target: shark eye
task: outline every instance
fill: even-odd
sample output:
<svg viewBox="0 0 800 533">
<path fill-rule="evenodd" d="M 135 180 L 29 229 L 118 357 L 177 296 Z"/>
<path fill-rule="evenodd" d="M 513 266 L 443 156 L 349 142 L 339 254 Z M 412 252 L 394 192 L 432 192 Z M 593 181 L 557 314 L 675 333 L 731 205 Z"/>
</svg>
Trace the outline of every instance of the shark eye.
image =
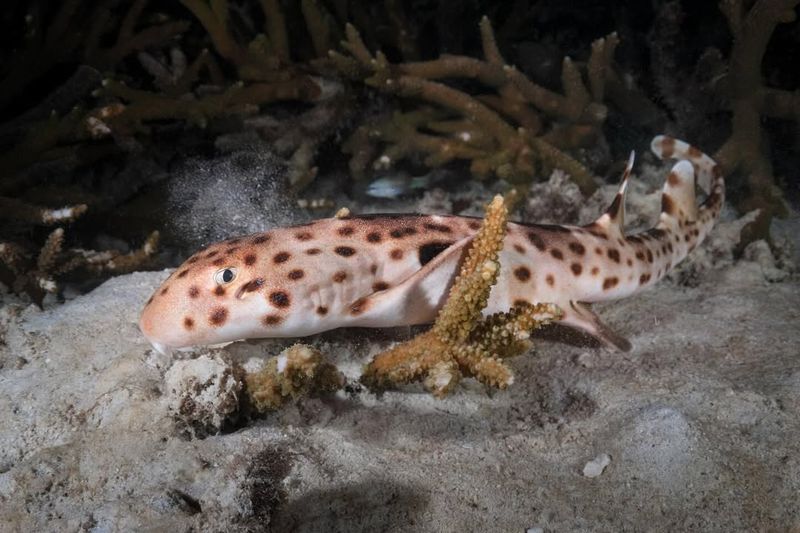
<svg viewBox="0 0 800 533">
<path fill-rule="evenodd" d="M 236 269 L 232 268 L 227 268 L 217 271 L 214 275 L 214 280 L 218 285 L 222 285 L 227 284 L 233 281 L 236 277 Z"/>
</svg>

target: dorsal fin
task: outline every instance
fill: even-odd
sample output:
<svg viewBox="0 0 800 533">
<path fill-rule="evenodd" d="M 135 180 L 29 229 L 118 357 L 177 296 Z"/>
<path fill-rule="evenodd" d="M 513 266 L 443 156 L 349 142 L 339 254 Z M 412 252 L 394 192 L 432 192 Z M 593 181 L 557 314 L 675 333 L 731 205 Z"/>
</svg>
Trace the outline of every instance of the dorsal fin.
<svg viewBox="0 0 800 533">
<path fill-rule="evenodd" d="M 625 198 L 628 181 L 631 174 L 636 152 L 631 151 L 625 170 L 623 173 L 618 191 L 613 201 L 605 213 L 596 220 L 593 225 L 602 229 L 608 233 L 615 234 L 624 235 L 624 224 Z"/>
</svg>

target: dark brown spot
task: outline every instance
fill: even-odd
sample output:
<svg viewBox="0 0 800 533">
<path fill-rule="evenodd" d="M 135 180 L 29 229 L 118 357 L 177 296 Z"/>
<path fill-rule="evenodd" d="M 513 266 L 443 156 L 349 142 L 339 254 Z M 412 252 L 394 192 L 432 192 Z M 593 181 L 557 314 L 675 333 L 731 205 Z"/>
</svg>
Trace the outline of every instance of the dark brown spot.
<svg viewBox="0 0 800 533">
<path fill-rule="evenodd" d="M 347 246 L 339 246 L 334 249 L 335 253 L 343 257 L 350 257 L 355 255 L 356 251 L 354 248 Z"/>
<path fill-rule="evenodd" d="M 378 243 L 382 241 L 381 235 L 377 232 L 369 232 L 366 237 L 368 242 L 374 243 Z"/>
<path fill-rule="evenodd" d="M 569 248 L 574 254 L 579 255 L 584 255 L 586 250 L 584 246 L 580 243 L 574 241 L 569 243 Z"/>
<path fill-rule="evenodd" d="M 670 137 L 666 137 L 661 141 L 661 146 L 662 158 L 668 159 L 672 157 L 674 151 L 675 143 L 675 139 Z"/>
<path fill-rule="evenodd" d="M 236 247 L 230 247 L 232 248 L 228 248 L 225 252 L 226 255 L 231 255 L 235 253 L 240 248 Z"/>
<path fill-rule="evenodd" d="M 228 314 L 227 308 L 222 307 L 216 307 L 211 313 L 209 317 L 209 321 L 211 325 L 216 326 L 221 326 L 226 321 Z"/>
<path fill-rule="evenodd" d="M 637 251 L 635 255 L 638 260 L 643 261 L 644 261 L 645 257 L 644 253 L 641 251 Z"/>
<path fill-rule="evenodd" d="M 592 267 L 590 272 L 592 276 L 595 276 L 599 274 L 599 268 L 595 266 L 596 267 Z"/>
<path fill-rule="evenodd" d="M 312 235 L 311 233 L 306 231 L 302 231 L 295 234 L 295 238 L 298 240 L 303 241 L 307 241 L 312 239 Z"/>
<path fill-rule="evenodd" d="M 298 280 L 303 278 L 304 276 L 304 271 L 301 269 L 294 269 L 288 273 L 288 278 L 291 280 Z"/>
<path fill-rule="evenodd" d="M 647 261 L 650 263 L 654 262 L 653 261 L 653 254 L 651 250 L 649 248 L 646 253 L 647 255 Z"/>
<path fill-rule="evenodd" d="M 324 306 L 319 306 L 316 310 L 317 314 L 318 314 L 322 316 L 326 315 L 328 311 L 328 308 Z"/>
<path fill-rule="evenodd" d="M 401 238 L 412 235 L 417 233 L 416 229 L 412 227 L 405 227 L 403 228 L 399 228 L 395 229 L 390 232 L 390 236 L 394 238 Z"/>
<path fill-rule="evenodd" d="M 596 223 L 592 223 L 584 227 L 585 230 L 596 237 L 606 240 L 609 238 L 605 232 L 604 228 Z"/>
<path fill-rule="evenodd" d="M 373 291 L 381 291 L 385 290 L 389 288 L 389 284 L 385 282 L 381 281 L 377 282 L 376 282 L 372 285 Z"/>
<path fill-rule="evenodd" d="M 182 278 L 186 276 L 189 273 L 190 269 L 188 268 L 178 273 L 177 276 L 178 278 Z"/>
<path fill-rule="evenodd" d="M 251 253 L 244 256 L 244 261 L 245 265 L 251 266 L 252 265 L 257 261 L 257 258 L 256 254 Z"/>
<path fill-rule="evenodd" d="M 601 248 L 596 246 L 594 250 L 597 255 L 603 255 L 603 252 Z"/>
<path fill-rule="evenodd" d="M 609 249 L 607 253 L 608 257 L 613 261 L 617 263 L 620 263 L 620 255 L 618 250 L 614 249 Z"/>
<path fill-rule="evenodd" d="M 517 279 L 522 282 L 525 282 L 529 280 L 531 276 L 531 272 L 526 266 L 520 266 L 514 269 L 514 274 Z"/>
<path fill-rule="evenodd" d="M 515 299 L 513 303 L 513 307 L 521 307 L 526 306 L 531 304 L 527 301 L 528 300 L 523 299 Z"/>
<path fill-rule="evenodd" d="M 256 245 L 262 244 L 267 242 L 271 239 L 269 235 L 260 235 L 255 237 L 254 237 L 251 242 Z"/>
<path fill-rule="evenodd" d="M 639 281 L 640 285 L 642 285 L 646 283 L 650 280 L 651 276 L 650 274 L 642 274 Z"/>
<path fill-rule="evenodd" d="M 615 197 L 611 205 L 608 210 L 608 213 L 611 219 L 615 219 L 619 215 L 622 204 L 623 194 L 619 192 Z"/>
<path fill-rule="evenodd" d="M 547 284 L 552 287 L 554 286 L 554 281 L 555 283 L 554 276 L 551 274 L 547 274 L 545 279 Z"/>
<path fill-rule="evenodd" d="M 337 233 L 341 236 L 347 237 L 352 235 L 355 231 L 353 227 L 351 226 L 345 226 L 338 229 Z"/>
<path fill-rule="evenodd" d="M 316 255 L 322 252 L 321 251 L 319 248 L 312 248 L 307 250 L 304 252 L 308 255 Z"/>
<path fill-rule="evenodd" d="M 703 155 L 702 151 L 694 146 L 690 145 L 687 151 L 689 157 L 697 159 Z"/>
<path fill-rule="evenodd" d="M 292 255 L 288 252 L 283 251 L 285 252 L 280 252 L 276 254 L 273 258 L 273 262 L 278 264 L 283 263 L 289 260 L 291 256 Z"/>
<path fill-rule="evenodd" d="M 259 290 L 264 284 L 264 279 L 260 277 L 252 280 L 248 282 L 241 287 L 238 292 L 240 293 L 249 292 L 253 292 Z"/>
<path fill-rule="evenodd" d="M 211 263 L 215 266 L 221 266 L 227 261 L 225 258 L 221 257 L 215 260 Z"/>
<path fill-rule="evenodd" d="M 670 187 L 676 187 L 680 185 L 680 179 L 679 175 L 675 172 L 670 172 L 667 178 L 667 181 Z"/>
<path fill-rule="evenodd" d="M 579 276 L 582 272 L 582 266 L 578 263 L 572 263 L 570 267 L 572 271 L 575 276 Z"/>
<path fill-rule="evenodd" d="M 371 274 L 375 275 L 378 269 L 378 265 L 376 264 L 372 264 L 370 268 L 370 270 Z"/>
<path fill-rule="evenodd" d="M 193 329 L 194 325 L 194 321 L 193 319 L 189 317 L 185 317 L 183 322 L 184 324 L 185 329 L 189 330 Z"/>
<path fill-rule="evenodd" d="M 671 216 L 675 211 L 675 204 L 671 196 L 665 193 L 662 196 L 661 211 L 666 214 Z"/>
<path fill-rule="evenodd" d="M 452 242 L 429 242 L 419 247 L 418 254 L 420 264 L 424 266 L 434 258 L 452 245 Z"/>
<path fill-rule="evenodd" d="M 480 224 L 478 221 L 472 220 L 467 223 L 467 225 L 468 227 L 473 230 L 477 230 L 480 228 Z"/>
<path fill-rule="evenodd" d="M 218 250 L 213 250 L 209 252 L 208 252 L 205 257 L 208 258 L 214 257 L 215 256 L 219 253 Z"/>
<path fill-rule="evenodd" d="M 220 296 L 224 296 L 226 292 L 224 288 L 224 287 L 218 285 L 213 291 L 215 295 Z"/>
<path fill-rule="evenodd" d="M 196 263 L 199 259 L 199 257 L 195 255 L 196 256 L 193 256 L 187 260 L 187 263 L 191 264 Z"/>
<path fill-rule="evenodd" d="M 290 304 L 290 297 L 286 292 L 282 291 L 273 291 L 269 296 L 269 300 L 275 307 L 284 308 L 288 307 Z"/>
<path fill-rule="evenodd" d="M 552 256 L 553 257 L 558 260 L 563 260 L 563 254 L 561 250 L 556 248 L 555 248 L 550 251 L 550 252 Z"/>
<path fill-rule="evenodd" d="M 350 308 L 351 315 L 357 315 L 363 313 L 368 307 L 368 300 L 365 298 L 361 298 L 353 303 Z"/>
<path fill-rule="evenodd" d="M 544 240 L 537 233 L 533 232 L 528 232 L 527 237 L 536 248 L 541 251 L 544 251 L 546 247 Z"/>
<path fill-rule="evenodd" d="M 332 280 L 337 283 L 340 283 L 344 281 L 347 277 L 347 276 L 346 272 L 342 271 L 338 271 L 332 276 Z"/>
<path fill-rule="evenodd" d="M 626 244 L 625 240 L 622 238 L 618 238 L 617 240 L 619 245 L 622 247 L 624 247 Z"/>
<path fill-rule="evenodd" d="M 429 230 L 434 231 L 445 233 L 449 233 L 453 230 L 447 225 L 435 223 L 427 222 L 423 224 L 424 228 Z"/>
<path fill-rule="evenodd" d="M 604 279 L 602 287 L 603 287 L 603 290 L 608 290 L 614 287 L 618 284 L 618 280 L 619 281 L 617 277 L 610 277 Z"/>
<path fill-rule="evenodd" d="M 190 298 L 195 298 L 199 296 L 200 292 L 199 288 L 196 286 L 191 286 L 189 289 L 188 294 Z"/>
<path fill-rule="evenodd" d="M 161 289 L 160 294 L 163 295 L 167 294 L 169 290 L 169 287 L 165 287 Z"/>
<path fill-rule="evenodd" d="M 626 261 L 626 263 L 628 267 L 632 267 L 633 266 L 633 262 L 631 258 L 627 258 Z"/>
<path fill-rule="evenodd" d="M 525 253 L 525 248 L 518 244 L 514 244 L 513 246 L 516 252 L 523 254 Z"/>
<path fill-rule="evenodd" d="M 394 260 L 398 260 L 402 259 L 404 254 L 402 250 L 400 249 L 393 249 L 390 253 L 390 257 Z"/>
<path fill-rule="evenodd" d="M 274 326 L 279 324 L 283 321 L 283 317 L 276 315 L 266 315 L 263 320 L 263 323 L 268 326 Z"/>
</svg>

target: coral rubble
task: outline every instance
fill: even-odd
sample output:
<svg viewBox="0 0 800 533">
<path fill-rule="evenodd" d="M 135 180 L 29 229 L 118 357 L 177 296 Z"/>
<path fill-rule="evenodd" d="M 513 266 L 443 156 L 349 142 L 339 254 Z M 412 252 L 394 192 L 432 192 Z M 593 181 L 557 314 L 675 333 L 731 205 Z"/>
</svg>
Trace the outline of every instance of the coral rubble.
<svg viewBox="0 0 800 533">
<path fill-rule="evenodd" d="M 321 352 L 305 344 L 295 344 L 269 360 L 262 370 L 246 374 L 245 379 L 245 391 L 252 406 L 259 412 L 264 412 L 277 409 L 289 401 L 302 396 L 332 392 L 341 388 L 344 384 L 344 378 L 334 365 L 325 360 Z"/>
<path fill-rule="evenodd" d="M 513 373 L 502 359 L 523 353 L 530 348 L 529 335 L 531 331 L 559 317 L 562 313 L 554 304 L 519 305 L 506 312 L 482 318 L 482 311 L 486 305 L 500 268 L 498 257 L 506 233 L 507 211 L 502 196 L 496 196 L 487 207 L 484 222 L 468 249 L 467 256 L 451 289 L 447 300 L 431 329 L 376 356 L 365 369 L 361 380 L 371 388 L 380 389 L 390 386 L 422 380 L 434 396 L 442 397 L 453 391 L 462 376 L 475 378 L 488 386 L 504 389 L 513 382 Z"/>
</svg>

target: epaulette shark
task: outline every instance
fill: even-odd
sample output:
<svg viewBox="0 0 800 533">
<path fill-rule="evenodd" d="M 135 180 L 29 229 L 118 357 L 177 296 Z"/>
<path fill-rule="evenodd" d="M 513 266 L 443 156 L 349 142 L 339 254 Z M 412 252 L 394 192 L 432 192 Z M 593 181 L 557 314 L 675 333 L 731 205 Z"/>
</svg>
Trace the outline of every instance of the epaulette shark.
<svg viewBox="0 0 800 533">
<path fill-rule="evenodd" d="M 158 351 L 251 338 L 305 336 L 340 327 L 390 327 L 431 323 L 445 301 L 465 253 L 480 224 L 480 219 L 460 216 L 386 214 L 331 218 L 217 242 L 194 254 L 170 275 L 145 305 L 140 321 L 141 330 Z M 689 144 L 663 135 L 652 140 L 651 148 L 661 159 L 678 159 L 664 183 L 659 221 L 652 229 L 633 235 L 624 235 L 625 194 L 633 163 L 631 154 L 617 194 L 607 211 L 591 224 L 580 226 L 509 223 L 500 259 L 501 271 L 494 287 L 484 314 L 506 311 L 518 303 L 551 302 L 563 309 L 561 323 L 583 331 L 620 350 L 630 350 L 630 343 L 603 323 L 587 304 L 623 298 L 655 284 L 703 240 L 713 226 L 724 202 L 725 186 L 720 167 L 710 157 Z M 707 196 L 698 207 L 695 195 L 695 179 Z"/>
</svg>

